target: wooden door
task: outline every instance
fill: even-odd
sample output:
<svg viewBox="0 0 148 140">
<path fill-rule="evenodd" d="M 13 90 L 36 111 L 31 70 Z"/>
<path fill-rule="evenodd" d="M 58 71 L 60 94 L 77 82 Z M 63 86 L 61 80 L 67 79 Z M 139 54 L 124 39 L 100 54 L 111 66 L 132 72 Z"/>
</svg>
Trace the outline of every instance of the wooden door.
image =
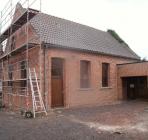
<svg viewBox="0 0 148 140">
<path fill-rule="evenodd" d="M 127 80 L 127 84 L 128 82 L 127 87 L 128 85 L 127 90 L 127 95 L 128 99 L 136 99 L 136 92 L 135 87 L 136 89 L 136 83 L 135 78 L 130 78 L 128 79 Z"/>
<path fill-rule="evenodd" d="M 52 58 L 52 62 L 51 77 L 51 89 L 52 87 L 51 92 L 52 92 L 51 97 L 52 95 L 51 100 L 51 106 L 54 107 L 60 107 L 64 106 L 64 100 L 63 85 L 63 59 L 57 58 Z"/>
</svg>

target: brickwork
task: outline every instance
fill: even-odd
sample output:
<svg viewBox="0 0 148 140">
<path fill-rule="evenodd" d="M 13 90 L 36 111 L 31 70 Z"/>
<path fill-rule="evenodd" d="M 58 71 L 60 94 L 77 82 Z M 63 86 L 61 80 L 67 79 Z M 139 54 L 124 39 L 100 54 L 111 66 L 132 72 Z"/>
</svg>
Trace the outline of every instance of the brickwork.
<svg viewBox="0 0 148 140">
<path fill-rule="evenodd" d="M 12 105 L 10 106 L 14 109 L 16 108 L 14 107 L 23 106 L 25 109 L 26 105 L 26 98 L 24 97 L 20 97 L 17 95 L 27 95 L 26 93 L 26 89 L 24 92 L 20 90 L 21 86 L 21 82 L 20 80 L 22 79 L 20 75 L 21 75 L 20 64 L 17 62 L 21 61 L 26 60 L 26 51 L 21 53 L 20 53 L 14 56 L 9 59 L 9 64 L 15 64 L 12 72 L 13 82 L 13 91 L 12 89 L 7 87 L 8 86 L 8 82 L 6 80 L 9 80 L 8 75 L 8 69 L 7 71 L 8 63 L 6 59 L 3 63 L 5 64 L 3 70 L 3 80 L 5 80 L 3 86 L 6 86 L 6 87 L 3 87 L 4 102 L 7 107 L 8 104 L 8 99 L 9 101 L 9 107 L 11 103 Z M 28 53 L 28 56 L 29 68 L 35 68 L 37 73 L 38 78 L 40 78 L 39 65 L 40 67 L 39 60 L 39 47 L 34 47 L 36 48 L 31 48 Z M 9 94 L 11 93 L 17 96 L 6 95 L 9 93 Z M 31 107 L 31 97 L 30 95 L 29 101 L 30 100 L 29 104 L 30 104 Z M 30 90 L 30 87 L 29 89 L 29 93 L 31 96 Z"/>
<path fill-rule="evenodd" d="M 46 48 L 46 50 L 42 47 L 41 51 L 39 51 L 40 47 L 36 47 L 29 50 L 29 67 L 33 68 L 34 67 L 36 68 L 37 74 L 40 78 L 40 75 L 41 74 L 41 78 L 40 82 L 41 84 L 40 86 L 44 101 L 46 105 L 46 107 L 50 108 L 51 106 L 51 58 L 56 57 L 65 59 L 64 60 L 64 101 L 65 107 L 83 106 L 92 105 L 100 105 L 109 104 L 114 102 L 121 98 L 120 93 L 121 88 L 121 84 L 119 80 L 118 71 L 117 64 L 132 62 L 136 60 L 132 60 L 116 57 L 110 56 L 97 54 L 87 53 L 75 51 L 66 50 L 62 49 L 52 49 Z M 88 89 L 81 89 L 80 86 L 80 60 L 86 60 L 90 61 L 91 71 L 91 87 Z M 110 65 L 110 75 L 109 86 L 110 87 L 106 88 L 101 87 L 102 70 L 102 66 L 101 68 L 103 62 L 109 63 Z M 26 54 L 27 53 L 23 52 L 11 58 L 11 63 L 16 63 L 14 62 L 20 61 L 24 59 Z M 119 71 L 123 74 L 127 71 L 126 68 L 125 66 L 124 68 L 126 71 L 122 70 Z M 41 68 L 41 73 L 40 70 Z"/>
<path fill-rule="evenodd" d="M 48 92 L 48 100 L 49 108 L 51 105 L 51 58 L 56 57 L 65 59 L 64 60 L 64 99 L 65 107 L 80 106 L 82 105 L 107 104 L 117 101 L 118 97 L 117 86 L 117 69 L 116 64 L 126 63 L 128 62 L 132 62 L 135 60 L 131 60 L 120 58 L 109 56 L 92 54 L 73 51 L 56 49 L 48 49 L 48 51 L 46 50 L 47 55 L 46 56 L 46 92 Z M 86 60 L 90 61 L 91 65 L 91 87 L 88 89 L 81 89 L 80 86 L 80 60 Z M 110 79 L 109 83 L 110 83 L 108 88 L 102 88 L 101 86 L 102 62 L 106 62 L 110 64 Z"/>
</svg>

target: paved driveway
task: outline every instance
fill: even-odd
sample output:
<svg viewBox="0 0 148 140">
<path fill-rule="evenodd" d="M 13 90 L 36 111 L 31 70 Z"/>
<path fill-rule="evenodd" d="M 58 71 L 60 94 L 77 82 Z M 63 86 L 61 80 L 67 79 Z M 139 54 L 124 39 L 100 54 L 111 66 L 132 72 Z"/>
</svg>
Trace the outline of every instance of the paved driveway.
<svg viewBox="0 0 148 140">
<path fill-rule="evenodd" d="M 29 119 L 25 119 L 13 113 L 9 112 L 0 112 L 0 140 L 148 140 L 148 113 L 147 109 L 148 105 L 148 102 L 138 101 L 133 101 L 131 102 L 125 102 L 120 104 L 98 107 L 99 106 L 91 107 L 87 107 L 71 109 L 59 109 L 52 111 L 54 112 L 49 113 L 48 117 L 43 118 Z"/>
</svg>

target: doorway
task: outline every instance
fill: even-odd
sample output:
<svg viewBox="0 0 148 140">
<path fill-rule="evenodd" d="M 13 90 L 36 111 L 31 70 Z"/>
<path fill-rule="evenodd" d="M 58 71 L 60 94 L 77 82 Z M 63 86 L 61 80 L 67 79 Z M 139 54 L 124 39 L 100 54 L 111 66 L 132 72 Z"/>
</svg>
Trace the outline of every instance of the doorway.
<svg viewBox="0 0 148 140">
<path fill-rule="evenodd" d="M 148 78 L 145 76 L 141 76 L 139 77 L 130 77 L 122 78 L 123 95 L 123 98 L 126 99 L 130 100 L 137 99 L 148 99 Z"/>
<path fill-rule="evenodd" d="M 60 58 L 52 58 L 51 63 L 51 107 L 63 107 L 64 105 L 64 97 L 63 86 L 63 82 L 64 78 L 63 80 L 64 66 L 64 60 Z"/>
</svg>

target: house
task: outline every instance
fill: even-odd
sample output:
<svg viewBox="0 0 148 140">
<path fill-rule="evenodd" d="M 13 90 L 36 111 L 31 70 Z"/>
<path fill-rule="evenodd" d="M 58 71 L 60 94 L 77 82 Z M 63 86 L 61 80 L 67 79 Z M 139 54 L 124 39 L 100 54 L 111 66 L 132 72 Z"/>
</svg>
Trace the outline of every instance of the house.
<svg viewBox="0 0 148 140">
<path fill-rule="evenodd" d="M 14 108 L 18 107 L 24 108 L 31 104 L 31 98 L 28 99 L 28 103 L 26 104 L 26 98 L 31 95 L 30 85 L 28 81 L 28 68 L 32 69 L 35 68 L 39 82 L 40 90 L 46 108 L 49 109 L 53 107 L 71 107 L 91 105 L 100 105 L 109 104 L 121 99 L 125 99 L 123 95 L 123 79 L 126 77 L 137 76 L 136 72 L 139 68 L 137 65 L 141 64 L 147 67 L 147 63 L 143 64 L 140 60 L 140 57 L 133 52 L 129 46 L 120 39 L 116 33 L 110 30 L 106 32 L 70 21 L 45 14 L 33 9 L 25 9 L 19 4 L 17 4 L 12 23 L 2 34 L 0 38 L 1 43 L 7 39 L 5 51 L 1 53 L 0 59 L 1 65 L 1 78 L 3 82 L 3 101 L 5 105 Z M 129 74 L 132 70 L 135 66 L 134 75 Z M 134 84 L 129 86 L 133 87 L 134 89 Z M 144 74 L 142 70 L 140 74 Z"/>
</svg>

